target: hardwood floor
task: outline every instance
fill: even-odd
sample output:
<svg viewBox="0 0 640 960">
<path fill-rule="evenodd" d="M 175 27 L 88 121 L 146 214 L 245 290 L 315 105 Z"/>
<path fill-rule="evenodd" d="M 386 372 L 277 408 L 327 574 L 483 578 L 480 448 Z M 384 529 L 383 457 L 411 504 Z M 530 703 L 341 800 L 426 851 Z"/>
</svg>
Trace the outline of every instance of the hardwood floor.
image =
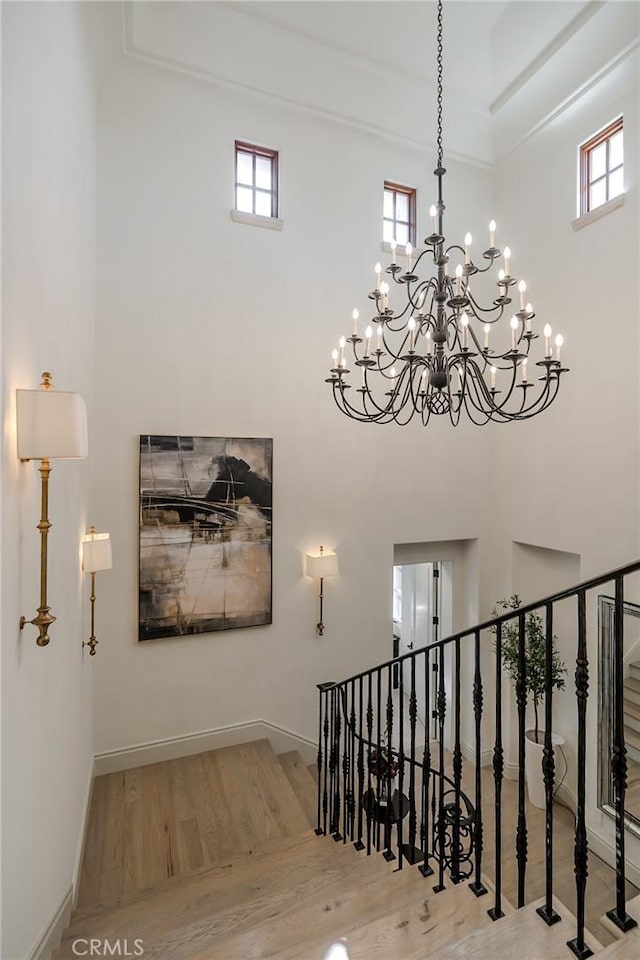
<svg viewBox="0 0 640 960">
<path fill-rule="evenodd" d="M 296 753 L 275 756 L 265 740 L 97 778 L 93 795 L 78 905 L 55 960 L 73 960 L 76 939 L 143 940 L 146 960 L 327 960 L 333 950 L 345 960 L 455 960 L 460 957 L 484 960 L 570 960 L 565 941 L 574 936 L 573 815 L 565 808 L 554 806 L 554 890 L 564 922 L 548 929 L 530 904 L 544 893 L 544 812 L 527 804 L 529 855 L 526 883 L 528 906 L 511 919 L 518 884 L 514 845 L 517 810 L 517 783 L 505 780 L 503 800 L 503 908 L 507 918 L 494 924 L 487 915 L 494 893 L 476 898 L 466 883 L 452 884 L 447 876 L 443 892 L 434 893 L 435 877 L 424 878 L 405 862 L 401 871 L 378 855 L 367 856 L 328 837 L 316 837 L 309 826 L 315 820 L 316 802 L 314 778 Z M 598 921 L 613 904 L 614 871 L 591 854 L 587 906 L 587 942 L 597 952 L 614 938 Z M 494 869 L 492 774 L 488 768 L 483 771 L 483 811 L 485 826 L 484 880 L 490 888 Z M 463 763 L 463 788 L 473 797 L 474 768 Z M 636 942 L 630 938 L 613 948 L 617 959 L 632 960 L 624 952 Z M 517 923 L 517 938 L 509 931 Z"/>
</svg>

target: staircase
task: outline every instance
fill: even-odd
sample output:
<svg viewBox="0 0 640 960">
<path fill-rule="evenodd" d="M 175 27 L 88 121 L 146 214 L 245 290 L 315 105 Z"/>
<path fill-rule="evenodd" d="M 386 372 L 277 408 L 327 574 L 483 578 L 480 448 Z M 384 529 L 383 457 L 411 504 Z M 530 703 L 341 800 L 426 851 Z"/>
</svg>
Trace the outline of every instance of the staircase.
<svg viewBox="0 0 640 960">
<path fill-rule="evenodd" d="M 245 960 L 268 957 L 280 960 L 322 960 L 346 942 L 348 953 L 334 956 L 351 960 L 408 960 L 436 956 L 474 931 L 493 927 L 484 905 L 461 883 L 436 896 L 431 883 L 414 871 L 395 872 L 383 858 L 367 857 L 349 845 L 315 835 L 317 783 L 296 751 L 276 756 L 266 740 L 96 778 L 77 907 L 53 960 L 75 960 L 91 940 L 120 945 L 120 951 L 144 950 L 143 957 L 171 960 Z M 204 794 L 215 783 L 216 794 Z M 229 852 L 216 859 L 220 848 Z"/>
<path fill-rule="evenodd" d="M 629 664 L 629 675 L 624 681 L 624 707 L 625 741 L 628 757 L 636 764 L 640 764 L 640 661 Z"/>
</svg>

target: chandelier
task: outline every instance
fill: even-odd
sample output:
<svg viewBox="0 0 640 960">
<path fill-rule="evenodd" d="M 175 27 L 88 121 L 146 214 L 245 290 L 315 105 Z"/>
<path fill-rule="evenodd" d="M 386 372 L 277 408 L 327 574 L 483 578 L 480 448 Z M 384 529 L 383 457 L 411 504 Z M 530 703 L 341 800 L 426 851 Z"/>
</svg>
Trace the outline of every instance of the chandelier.
<svg viewBox="0 0 640 960">
<path fill-rule="evenodd" d="M 330 374 L 326 381 L 331 384 L 336 404 L 345 415 L 360 421 L 385 423 L 394 421 L 402 425 L 417 417 L 426 425 L 432 415 L 447 415 L 455 426 L 465 413 L 474 424 L 527 419 L 545 410 L 557 396 L 561 374 L 568 371 L 561 363 L 562 335 L 553 338 L 550 324 L 544 325 L 542 338 L 535 332 L 533 307 L 526 299 L 526 282 L 512 274 L 510 248 L 499 249 L 495 246 L 496 222 L 489 223 L 489 246 L 482 254 L 482 265 L 475 263 L 471 255 L 472 237 L 467 233 L 462 244 L 447 245 L 444 232 L 442 117 L 443 87 L 443 29 L 442 0 L 437 2 L 437 168 L 437 203 L 430 207 L 431 232 L 414 261 L 411 243 L 405 247 L 406 269 L 396 262 L 396 243 L 391 241 L 391 261 L 385 271 L 389 279 L 383 279 L 381 264 L 375 264 L 376 288 L 367 295 L 373 302 L 374 314 L 360 337 L 358 327 L 359 311 L 353 310 L 353 335 L 340 338 L 338 348 L 333 350 Z M 475 289 L 476 280 L 501 264 L 488 305 L 482 306 Z M 513 310 L 511 292 L 518 285 L 519 309 Z M 431 277 L 422 275 L 434 267 Z M 449 269 L 457 259 L 454 274 Z M 396 297 L 403 305 L 395 308 Z"/>
</svg>

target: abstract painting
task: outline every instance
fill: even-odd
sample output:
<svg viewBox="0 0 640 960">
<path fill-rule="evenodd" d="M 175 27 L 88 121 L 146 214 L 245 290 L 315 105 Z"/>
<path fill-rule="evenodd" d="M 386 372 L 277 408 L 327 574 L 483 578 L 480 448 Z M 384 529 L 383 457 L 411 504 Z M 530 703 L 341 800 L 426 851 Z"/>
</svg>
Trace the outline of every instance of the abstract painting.
<svg viewBox="0 0 640 960">
<path fill-rule="evenodd" d="M 272 440 L 181 436 L 144 435 L 140 439 L 139 521 L 140 525 L 139 600 L 139 640 L 173 637 L 272 623 Z"/>
</svg>

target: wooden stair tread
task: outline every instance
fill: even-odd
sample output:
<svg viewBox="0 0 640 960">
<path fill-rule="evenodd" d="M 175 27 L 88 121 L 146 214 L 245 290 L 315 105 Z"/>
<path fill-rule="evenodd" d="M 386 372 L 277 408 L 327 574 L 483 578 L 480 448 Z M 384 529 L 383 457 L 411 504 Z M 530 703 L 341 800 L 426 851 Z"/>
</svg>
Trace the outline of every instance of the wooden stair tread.
<svg viewBox="0 0 640 960">
<path fill-rule="evenodd" d="M 625 725 L 624 730 L 624 738 L 626 743 L 629 743 L 637 749 L 640 749 L 640 733 Z"/>
<path fill-rule="evenodd" d="M 317 784 L 301 757 L 297 751 L 291 751 L 278 755 L 278 759 L 306 816 L 309 826 L 315 826 L 317 821 Z"/>
<path fill-rule="evenodd" d="M 636 693 L 640 693 L 640 681 L 636 679 L 631 677 L 624 678 L 624 687 L 632 690 L 636 692 Z"/>
<path fill-rule="evenodd" d="M 387 913 L 365 924 L 359 924 L 350 930 L 345 924 L 313 943 L 305 943 L 304 960 L 323 960 L 332 944 L 342 939 L 348 951 L 349 960 L 422 960 L 429 956 L 437 956 L 440 949 L 480 928 L 488 926 L 492 923 L 486 912 L 490 903 L 488 895 L 476 899 L 466 883 L 451 885 L 437 895 L 433 891 L 433 878 L 423 878 L 414 871 L 414 881 L 402 898 L 390 897 Z M 272 960 L 300 960 L 301 954 L 297 946 L 274 954 Z M 505 901 L 505 913 L 512 912 L 512 907 Z"/>
<path fill-rule="evenodd" d="M 218 877 L 199 876 L 199 887 L 184 890 L 174 885 L 168 891 L 154 890 L 152 897 L 143 897 L 127 905 L 116 907 L 100 916 L 87 916 L 67 929 L 57 960 L 69 960 L 73 957 L 72 944 L 76 937 L 144 939 L 146 960 L 156 957 L 169 957 L 174 960 L 195 956 L 204 951 L 206 956 L 245 960 L 244 948 L 235 944 L 254 942 L 256 936 L 262 944 L 265 937 L 278 947 L 283 932 L 290 927 L 299 935 L 297 917 L 307 917 L 300 930 L 307 932 L 314 930 L 327 903 L 348 903 L 355 897 L 361 910 L 361 890 L 368 889 L 378 909 L 387 902 L 392 889 L 401 893 L 412 878 L 399 881 L 382 858 L 362 858 L 351 847 L 337 844 L 329 838 L 312 837 L 305 845 L 305 855 L 290 859 L 275 852 L 264 856 L 261 871 L 246 870 L 242 878 L 227 878 L 221 867 Z"/>
<path fill-rule="evenodd" d="M 629 700 L 625 699 L 624 701 L 623 708 L 624 713 L 632 716 L 640 720 L 640 706 Z"/>
<path fill-rule="evenodd" d="M 128 892 L 247 852 L 268 840 L 306 833 L 310 827 L 307 818 L 268 740 L 259 740 L 99 777 L 95 779 L 88 825 L 86 849 L 77 898 L 78 908 L 111 901 Z"/>
<path fill-rule="evenodd" d="M 262 957 L 277 958 L 291 957 L 301 960 L 311 957 L 319 942 L 330 943 L 347 932 L 381 917 L 388 911 L 392 897 L 402 902 L 415 895 L 422 879 L 416 871 L 406 870 L 394 873 L 381 858 L 358 858 L 364 870 L 347 881 L 340 879 L 325 885 L 321 895 L 298 897 L 291 901 L 289 908 L 275 912 L 248 928 L 218 939 L 209 944 L 202 943 L 202 950 L 175 954 L 176 960 L 240 960 L 257 960 Z M 385 868 L 380 872 L 368 869 L 375 860 Z"/>
<path fill-rule="evenodd" d="M 494 957 L 501 960 L 565 960 L 572 956 L 567 946 L 567 941 L 575 937 L 576 923 L 575 918 L 565 906 L 554 898 L 553 902 L 555 911 L 562 917 L 561 921 L 549 927 L 536 912 L 537 907 L 542 906 L 546 901 L 542 898 L 493 923 L 487 928 L 477 931 L 437 953 L 438 960 L 487 960 Z M 602 945 L 586 930 L 585 941 L 595 953 L 602 950 Z"/>
<path fill-rule="evenodd" d="M 599 955 L 604 960 L 635 960 L 640 956 L 640 935 L 637 931 L 637 928 L 633 928 L 612 944 L 605 948 Z"/>
</svg>

